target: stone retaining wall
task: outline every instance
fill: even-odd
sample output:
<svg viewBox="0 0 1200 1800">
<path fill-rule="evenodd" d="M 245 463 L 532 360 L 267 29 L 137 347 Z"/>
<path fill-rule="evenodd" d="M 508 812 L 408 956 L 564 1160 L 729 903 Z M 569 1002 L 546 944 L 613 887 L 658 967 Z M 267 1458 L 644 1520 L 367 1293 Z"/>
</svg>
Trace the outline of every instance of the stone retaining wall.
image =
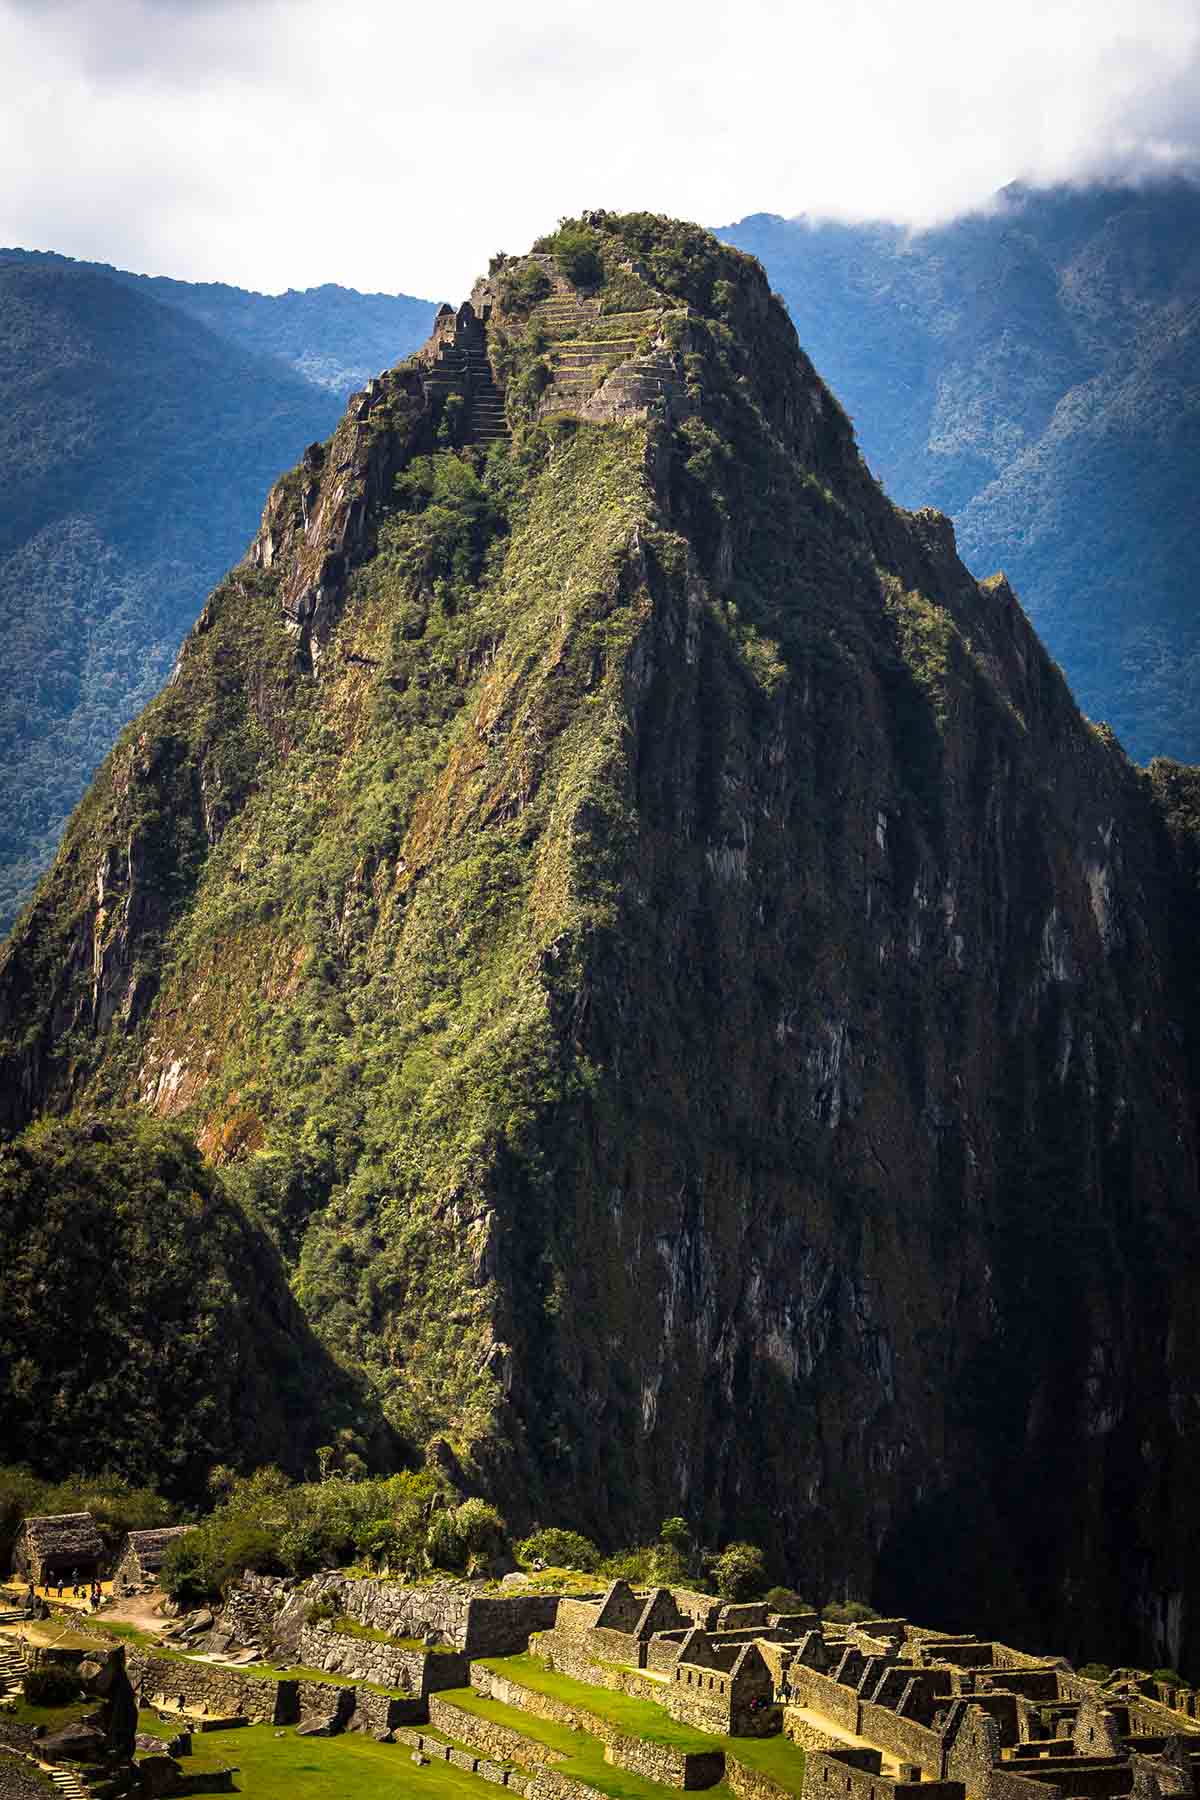
<svg viewBox="0 0 1200 1800">
<path fill-rule="evenodd" d="M 257 1644 L 264 1648 L 270 1643 L 277 1615 L 295 1584 L 279 1577 L 263 1576 L 247 1570 L 239 1582 L 228 1589 L 220 1614 L 221 1628 L 231 1634 L 231 1640 L 239 1644 Z"/>
<path fill-rule="evenodd" d="M 530 1766 L 551 1766 L 566 1760 L 564 1753 L 523 1735 L 514 1728 L 469 1712 L 437 1697 L 432 1697 L 429 1702 L 430 1723 L 447 1735 L 474 1746 L 489 1755 Z"/>
<path fill-rule="evenodd" d="M 355 1692 L 355 1707 L 349 1722 L 349 1729 L 370 1733 L 380 1733 L 424 1720 L 426 1711 L 425 1702 L 419 1698 L 406 1699 L 373 1692 L 365 1688 L 357 1688 Z"/>
<path fill-rule="evenodd" d="M 636 1669 L 625 1667 L 618 1668 L 595 1662 L 568 1639 L 563 1641 L 555 1632 L 541 1634 L 537 1641 L 531 1640 L 531 1650 L 544 1658 L 548 1668 L 558 1671 L 590 1685 L 604 1687 L 665 1706 L 665 1696 L 671 1691 L 662 1683 Z"/>
<path fill-rule="evenodd" d="M 527 1790 L 529 1800 L 609 1800 L 609 1797 L 576 1778 L 564 1775 L 554 1769 L 542 1768 L 535 1772 Z"/>
<path fill-rule="evenodd" d="M 206 1709 L 212 1714 L 243 1715 L 273 1724 L 286 1724 L 299 1715 L 295 1711 L 295 1685 L 212 1664 L 180 1661 L 152 1654 L 128 1659 L 127 1666 L 140 1702 L 148 1705 L 154 1696 L 161 1694 L 172 1704 L 182 1695 L 186 1705 Z"/>
<path fill-rule="evenodd" d="M 356 1689 L 352 1686 L 302 1679 L 294 1682 L 286 1682 L 279 1685 L 293 1690 L 301 1719 L 317 1713 L 322 1715 L 336 1713 L 343 1727 L 354 1711 L 356 1702 Z"/>
<path fill-rule="evenodd" d="M 783 1788 L 771 1778 L 760 1771 L 738 1761 L 735 1756 L 727 1755 L 725 1761 L 725 1779 L 732 1792 L 741 1800 L 795 1800 L 791 1790 Z"/>
<path fill-rule="evenodd" d="M 721 1751 L 686 1753 L 669 1746 L 653 1744 L 624 1734 L 616 1726 L 583 1708 L 541 1693 L 474 1663 L 471 1669 L 471 1686 L 477 1691 L 538 1718 L 584 1730 L 604 1744 L 606 1760 L 648 1780 L 683 1789 L 707 1788 L 720 1779 L 724 1760 Z"/>
<path fill-rule="evenodd" d="M 463 1752 L 413 1728 L 403 1726 L 397 1728 L 394 1734 L 398 1743 L 409 1745 L 415 1753 L 424 1755 L 433 1762 L 444 1761 L 473 1773 L 483 1779 L 505 1787 L 510 1793 L 522 1796 L 522 1800 L 532 1794 L 533 1786 L 531 1778 L 521 1771 L 512 1769 L 490 1758 L 480 1758 Z M 594 1800 L 605 1800 L 605 1797 L 597 1795 Z"/>
<path fill-rule="evenodd" d="M 404 1648 L 337 1631 L 332 1624 L 326 1621 L 304 1625 L 299 1639 L 298 1661 L 304 1665 L 424 1696 L 432 1692 L 467 1685 L 469 1660 L 464 1652 Z"/>
<path fill-rule="evenodd" d="M 333 1574 L 315 1577 L 289 1597 L 276 1623 L 276 1636 L 294 1633 L 297 1645 L 308 1607 L 316 1600 L 330 1599 L 339 1611 L 359 1623 L 398 1638 L 421 1638 L 433 1631 L 449 1645 L 475 1656 L 499 1656 L 525 1651 L 531 1632 L 553 1628 L 559 1603 L 557 1595 L 483 1595 L 469 1582 L 412 1587 L 398 1582 L 373 1579 L 352 1580 Z"/>
<path fill-rule="evenodd" d="M 793 1708 L 785 1708 L 783 1714 L 783 1730 L 788 1738 L 807 1751 L 826 1751 L 841 1748 L 844 1741 L 822 1730 L 804 1718 Z"/>
</svg>

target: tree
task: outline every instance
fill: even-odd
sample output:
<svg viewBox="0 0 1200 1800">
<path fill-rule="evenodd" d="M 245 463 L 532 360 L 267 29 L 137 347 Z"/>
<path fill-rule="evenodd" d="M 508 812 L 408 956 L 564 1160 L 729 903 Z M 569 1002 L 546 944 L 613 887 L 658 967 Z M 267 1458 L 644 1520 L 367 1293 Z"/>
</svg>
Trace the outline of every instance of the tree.
<svg viewBox="0 0 1200 1800">
<path fill-rule="evenodd" d="M 663 1520 L 659 1534 L 660 1542 L 667 1547 L 677 1550 L 681 1556 L 686 1557 L 692 1545 L 692 1533 L 685 1519 L 678 1516 Z"/>
<path fill-rule="evenodd" d="M 763 1552 L 756 1546 L 743 1542 L 735 1542 L 726 1547 L 715 1563 L 713 1571 L 717 1591 L 722 1598 L 731 1602 L 742 1602 L 754 1599 L 763 1592 L 766 1586 L 766 1570 Z"/>
</svg>

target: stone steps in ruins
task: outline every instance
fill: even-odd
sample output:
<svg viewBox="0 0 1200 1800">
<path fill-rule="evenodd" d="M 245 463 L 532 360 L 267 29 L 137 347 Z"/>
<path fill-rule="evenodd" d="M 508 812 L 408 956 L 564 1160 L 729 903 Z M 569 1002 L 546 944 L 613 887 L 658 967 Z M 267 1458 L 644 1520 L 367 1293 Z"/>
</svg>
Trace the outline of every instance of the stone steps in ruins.
<svg viewBox="0 0 1200 1800">
<path fill-rule="evenodd" d="M 66 1796 L 68 1800 L 88 1800 L 88 1790 L 77 1775 L 71 1772 L 53 1769 L 47 1765 L 39 1765 L 49 1776 L 50 1781 L 60 1794 Z"/>
</svg>

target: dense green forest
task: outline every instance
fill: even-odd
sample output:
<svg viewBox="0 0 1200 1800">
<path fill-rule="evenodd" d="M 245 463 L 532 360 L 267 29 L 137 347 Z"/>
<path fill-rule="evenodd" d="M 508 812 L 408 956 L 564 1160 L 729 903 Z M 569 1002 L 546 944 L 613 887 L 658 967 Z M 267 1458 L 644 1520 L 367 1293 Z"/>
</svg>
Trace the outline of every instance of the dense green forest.
<svg viewBox="0 0 1200 1800">
<path fill-rule="evenodd" d="M 717 234 L 760 257 L 792 313 L 803 345 L 852 416 L 866 458 L 891 495 L 907 507 L 934 505 L 954 516 L 961 554 L 979 577 L 1003 567 L 1087 714 L 1111 722 L 1129 753 L 1141 762 L 1156 754 L 1200 762 L 1200 552 L 1192 526 L 1200 447 L 1200 187 L 1176 181 L 1123 189 L 1004 190 L 991 208 L 923 233 L 884 224 L 847 225 L 754 215 Z"/>
<path fill-rule="evenodd" d="M 4 638 L 6 679 L 0 705 L 0 934 L 52 854 L 67 816 L 124 723 L 157 692 L 207 592 L 245 549 L 272 479 L 337 421 L 346 389 L 327 378 L 348 375 L 354 295 L 325 310 L 302 294 L 274 302 L 233 289 L 203 290 L 192 308 L 188 284 L 148 282 L 61 259 L 0 254 L 0 631 Z M 388 357 L 372 356 L 372 368 L 409 351 L 426 330 L 430 308 L 406 301 Z M 322 380 L 306 379 L 296 366 L 309 357 L 323 364 Z M 385 319 L 363 334 L 377 353 Z"/>
<path fill-rule="evenodd" d="M 369 1416 L 356 1413 L 356 1384 L 317 1344 L 292 1300 L 277 1252 L 264 1229 L 232 1202 L 185 1133 L 137 1114 L 109 1112 L 68 1121 L 45 1121 L 0 1148 L 0 1216 L 4 1221 L 4 1255 L 0 1263 L 0 1442 L 19 1447 L 34 1473 L 50 1481 L 117 1470 L 127 1482 L 154 1486 L 173 1496 L 201 1496 L 213 1464 L 273 1460 L 298 1472 L 311 1462 L 321 1427 L 371 1430 Z M 387 1458 L 386 1440 L 377 1440 L 371 1453 Z"/>
</svg>

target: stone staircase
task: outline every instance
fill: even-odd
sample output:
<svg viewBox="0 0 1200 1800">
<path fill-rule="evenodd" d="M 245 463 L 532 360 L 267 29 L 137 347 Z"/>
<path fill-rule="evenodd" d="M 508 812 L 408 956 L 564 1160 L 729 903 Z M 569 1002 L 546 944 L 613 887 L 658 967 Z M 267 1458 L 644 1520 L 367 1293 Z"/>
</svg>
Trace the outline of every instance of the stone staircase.
<svg viewBox="0 0 1200 1800">
<path fill-rule="evenodd" d="M 496 383 L 489 360 L 484 352 L 468 351 L 466 355 L 468 394 L 468 430 L 472 441 L 479 445 L 509 439 L 512 435 L 506 419 L 504 396 Z"/>
<path fill-rule="evenodd" d="M 45 1773 L 56 1790 L 68 1800 L 89 1800 L 89 1789 L 76 1773 L 39 1763 L 39 1767 Z"/>
<path fill-rule="evenodd" d="M 466 402 L 465 429 L 466 441 L 486 447 L 489 443 L 511 439 L 511 432 L 506 419 L 504 396 L 496 381 L 485 350 L 463 349 L 442 345 L 426 379 L 429 391 L 435 395 L 460 394 Z"/>
<path fill-rule="evenodd" d="M 21 1654 L 6 1640 L 0 1640 L 0 1699 L 12 1693 L 19 1687 L 25 1666 Z"/>
</svg>

